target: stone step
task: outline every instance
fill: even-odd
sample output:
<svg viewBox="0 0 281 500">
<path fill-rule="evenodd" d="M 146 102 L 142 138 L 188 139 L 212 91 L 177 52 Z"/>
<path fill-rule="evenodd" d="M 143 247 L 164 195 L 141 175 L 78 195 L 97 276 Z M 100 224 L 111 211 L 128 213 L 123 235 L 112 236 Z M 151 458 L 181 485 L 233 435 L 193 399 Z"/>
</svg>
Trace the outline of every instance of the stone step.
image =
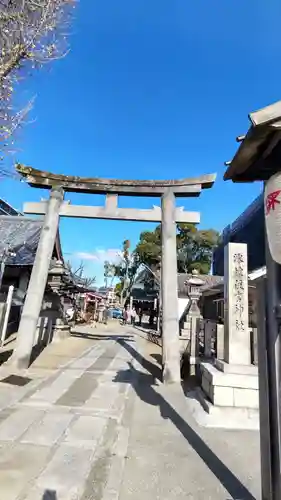
<svg viewBox="0 0 281 500">
<path fill-rule="evenodd" d="M 247 389 L 253 389 L 258 390 L 258 375 L 257 370 L 253 366 L 253 373 L 249 374 L 246 370 L 244 373 L 242 371 L 244 367 L 242 365 L 240 373 L 230 372 L 224 372 L 217 369 L 214 365 L 210 363 L 206 363 L 202 362 L 200 365 L 201 371 L 203 376 L 210 381 L 213 386 L 230 387 L 242 388 Z"/>
<path fill-rule="evenodd" d="M 192 413 L 197 423 L 201 426 L 212 428 L 216 428 L 236 430 L 259 430 L 259 410 L 256 408 L 224 407 L 213 405 L 203 392 L 201 388 L 197 388 L 194 392 L 194 398 L 188 398 L 188 405 L 191 406 Z"/>
<path fill-rule="evenodd" d="M 187 339 L 190 339 L 190 330 L 188 329 L 182 328 L 181 331 L 181 336 Z"/>
<path fill-rule="evenodd" d="M 210 363 L 203 362 L 200 365 L 202 376 L 202 381 L 201 383 L 203 391 L 215 406 L 224 407 L 237 407 L 247 409 L 258 409 L 259 405 L 258 374 L 254 374 L 242 373 L 242 369 L 240 373 L 222 372 Z"/>
</svg>

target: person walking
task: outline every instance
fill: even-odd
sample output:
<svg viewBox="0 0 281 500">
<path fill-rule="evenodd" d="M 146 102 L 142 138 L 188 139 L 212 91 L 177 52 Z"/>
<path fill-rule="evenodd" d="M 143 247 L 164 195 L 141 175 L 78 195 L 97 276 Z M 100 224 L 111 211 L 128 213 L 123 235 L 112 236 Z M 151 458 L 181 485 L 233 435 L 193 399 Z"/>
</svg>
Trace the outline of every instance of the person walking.
<svg viewBox="0 0 281 500">
<path fill-rule="evenodd" d="M 136 316 L 137 312 L 136 314 L 136 310 L 134 306 L 131 311 L 131 323 L 134 327 L 135 326 Z"/>
<path fill-rule="evenodd" d="M 126 307 L 124 307 L 123 312 L 123 324 L 126 325 L 127 321 L 127 312 Z"/>
<path fill-rule="evenodd" d="M 131 310 L 129 306 L 126 306 L 126 324 L 130 324 L 131 322 Z"/>
<path fill-rule="evenodd" d="M 109 306 L 105 305 L 105 308 L 103 312 L 103 322 L 106 326 L 107 325 L 108 319 L 108 307 Z"/>
<path fill-rule="evenodd" d="M 101 300 L 98 306 L 98 323 L 103 323 L 104 318 L 105 304 L 103 300 Z"/>
<path fill-rule="evenodd" d="M 139 321 L 139 325 L 140 327 L 142 323 L 142 319 L 143 313 L 141 306 L 138 311 Z"/>
</svg>

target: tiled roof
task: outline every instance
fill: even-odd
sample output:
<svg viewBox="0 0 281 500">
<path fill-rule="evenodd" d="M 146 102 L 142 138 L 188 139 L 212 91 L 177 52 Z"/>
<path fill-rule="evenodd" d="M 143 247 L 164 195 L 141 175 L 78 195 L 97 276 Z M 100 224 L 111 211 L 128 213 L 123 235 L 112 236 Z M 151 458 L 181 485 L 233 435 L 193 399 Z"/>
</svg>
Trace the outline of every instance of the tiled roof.
<svg viewBox="0 0 281 500">
<path fill-rule="evenodd" d="M 7 248 L 16 255 L 12 256 L 9 256 L 6 262 L 9 265 L 32 265 L 33 263 L 40 236 L 42 225 L 43 224 L 42 220 L 34 220 L 23 217 L 7 216 L 0 216 L 0 257 Z"/>
<path fill-rule="evenodd" d="M 1 197 L 0 199 L 0 214 L 3 215 L 18 216 L 22 215 L 21 213 L 4 200 Z"/>
<path fill-rule="evenodd" d="M 159 281 L 158 274 L 154 272 L 149 268 L 148 267 L 141 264 L 138 270 L 134 279 L 133 289 L 137 289 L 135 288 L 143 289 L 145 284 L 147 285 L 150 284 L 153 288 L 158 289 L 159 289 Z"/>
<path fill-rule="evenodd" d="M 195 278 L 202 281 L 204 284 L 199 288 L 203 291 L 213 287 L 217 285 L 223 284 L 223 277 L 219 276 L 207 275 L 196 275 L 189 273 L 191 274 L 178 274 L 178 295 L 185 297 L 187 296 L 187 288 L 185 284 L 186 281 L 192 278 Z M 154 289 L 159 289 L 159 284 L 156 280 L 156 277 L 160 279 L 160 273 L 156 273 L 153 275 L 149 270 L 145 268 L 141 268 L 135 280 L 133 287 L 134 290 L 138 288 L 143 289 L 145 282 L 150 283 L 148 282 L 154 281 Z"/>
</svg>

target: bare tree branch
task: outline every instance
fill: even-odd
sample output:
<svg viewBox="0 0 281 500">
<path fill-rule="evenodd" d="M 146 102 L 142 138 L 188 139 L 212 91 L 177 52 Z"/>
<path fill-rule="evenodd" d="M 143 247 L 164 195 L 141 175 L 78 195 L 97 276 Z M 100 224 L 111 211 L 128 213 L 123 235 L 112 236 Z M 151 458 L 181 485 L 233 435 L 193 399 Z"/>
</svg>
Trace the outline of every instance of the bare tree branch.
<svg viewBox="0 0 281 500">
<path fill-rule="evenodd" d="M 93 277 L 88 277 L 84 276 L 84 270 L 85 266 L 82 260 L 81 262 L 77 269 L 75 269 L 70 261 L 68 261 L 67 263 L 66 261 L 66 266 L 69 273 L 73 280 L 76 281 L 80 282 L 82 286 L 86 288 L 90 287 L 95 283 L 96 279 L 96 277 L 92 276 Z"/>
<path fill-rule="evenodd" d="M 16 112 L 13 108 L 13 98 L 15 87 L 28 71 L 65 56 L 68 52 L 66 29 L 70 24 L 75 0 L 0 0 L 0 152 L 3 160 L 5 153 L 9 151 L 15 131 L 24 124 L 26 116 L 32 107 L 33 100 L 28 103 L 23 110 Z"/>
</svg>

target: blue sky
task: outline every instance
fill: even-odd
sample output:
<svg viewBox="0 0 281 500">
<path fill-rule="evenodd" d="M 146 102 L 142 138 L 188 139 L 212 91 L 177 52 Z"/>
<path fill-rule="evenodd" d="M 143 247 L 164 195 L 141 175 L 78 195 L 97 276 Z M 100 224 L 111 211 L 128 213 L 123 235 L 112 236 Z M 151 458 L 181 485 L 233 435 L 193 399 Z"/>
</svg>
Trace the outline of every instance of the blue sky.
<svg viewBox="0 0 281 500">
<path fill-rule="evenodd" d="M 187 208 L 201 211 L 201 227 L 213 227 L 220 230 L 240 214 L 262 189 L 260 185 L 238 185 L 223 182 L 224 161 L 231 159 L 237 147 L 235 137 L 246 132 L 249 125 L 247 117 L 248 113 L 280 99 L 281 95 L 280 36 L 281 0 L 227 0 L 193 0 L 80 0 L 77 6 L 70 39 L 71 51 L 68 56 L 26 79 L 17 90 L 19 99 L 23 102 L 33 95 L 37 96 L 32 116 L 34 120 L 19 133 L 17 159 L 36 168 L 77 175 L 128 178 L 177 178 L 217 172 L 218 178 L 214 188 L 203 192 L 199 199 L 179 201 Z M 103 261 L 109 249 L 112 256 L 125 238 L 129 238 L 134 246 L 141 230 L 153 228 L 150 224 L 66 219 L 61 221 L 61 237 L 66 259 L 71 257 L 77 262 L 79 253 L 91 254 L 94 258 L 86 261 L 88 273 L 96 274 L 99 285 L 103 280 Z M 0 195 L 20 209 L 24 201 L 38 200 L 47 194 L 20 183 L 1 180 Z M 125 198 L 120 201 L 120 206 L 149 207 L 158 200 Z M 70 195 L 71 202 L 90 204 L 103 203 L 103 196 Z"/>
</svg>

